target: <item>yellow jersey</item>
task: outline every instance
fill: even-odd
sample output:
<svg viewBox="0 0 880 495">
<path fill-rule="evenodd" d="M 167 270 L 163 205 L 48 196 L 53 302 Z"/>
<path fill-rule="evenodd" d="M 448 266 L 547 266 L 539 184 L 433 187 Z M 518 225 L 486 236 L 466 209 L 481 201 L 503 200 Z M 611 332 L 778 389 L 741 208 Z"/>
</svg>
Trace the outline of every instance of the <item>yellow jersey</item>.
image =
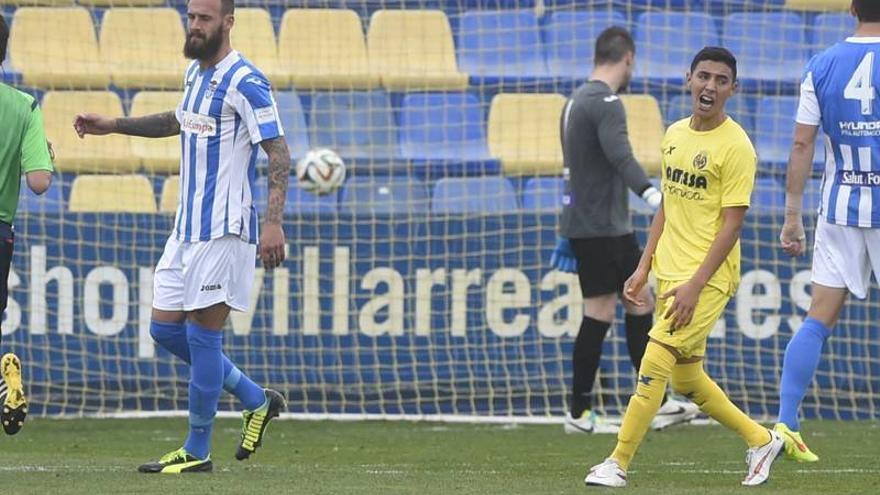
<svg viewBox="0 0 880 495">
<path fill-rule="evenodd" d="M 721 227 L 722 209 L 728 207 L 749 206 L 755 179 L 757 158 L 753 145 L 745 131 L 729 116 L 722 124 L 713 130 L 701 132 L 689 128 L 690 118 L 680 120 L 669 127 L 662 142 L 662 156 L 661 185 L 665 218 L 665 224 L 652 263 L 652 269 L 658 279 L 669 281 L 684 281 L 690 279 L 703 262 Z M 708 284 L 730 295 L 735 294 L 740 278 L 740 244 L 738 240 L 726 259 L 711 278 Z"/>
</svg>

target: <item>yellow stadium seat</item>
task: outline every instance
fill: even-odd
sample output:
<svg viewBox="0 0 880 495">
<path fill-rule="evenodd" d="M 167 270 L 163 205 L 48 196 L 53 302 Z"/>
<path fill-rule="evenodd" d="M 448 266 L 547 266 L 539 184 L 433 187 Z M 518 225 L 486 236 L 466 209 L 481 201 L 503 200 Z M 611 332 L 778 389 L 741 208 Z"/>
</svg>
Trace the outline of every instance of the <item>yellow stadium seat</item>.
<svg viewBox="0 0 880 495">
<path fill-rule="evenodd" d="M 177 210 L 179 195 L 179 185 L 180 183 L 178 174 L 166 178 L 163 184 L 159 205 L 159 213 L 173 213 Z"/>
<path fill-rule="evenodd" d="M 75 3 L 74 0 L 0 0 L 0 5 L 11 5 L 20 7 L 41 6 L 64 7 L 71 6 Z"/>
<path fill-rule="evenodd" d="M 231 44 L 243 56 L 254 64 L 270 81 L 273 87 L 280 88 L 288 87 L 290 83 L 290 75 L 282 69 L 279 60 L 276 40 L 269 12 L 259 8 L 236 8 L 235 13 L 235 22 L 231 34 Z"/>
<path fill-rule="evenodd" d="M 130 137 L 116 134 L 104 136 L 87 136 L 81 140 L 75 133 L 72 124 L 77 113 L 92 112 L 112 116 L 123 116 L 122 104 L 117 94 L 109 91 L 50 91 L 45 94 L 42 103 L 47 138 L 52 142 L 56 155 L 56 164 L 62 172 L 90 172 L 123 173 L 137 170 L 140 165 L 140 159 L 132 155 Z"/>
<path fill-rule="evenodd" d="M 9 45 L 9 52 L 13 67 L 22 73 L 25 85 L 49 88 L 105 88 L 110 82 L 109 71 L 101 59 L 92 19 L 88 11 L 82 7 L 49 8 L 45 7 L 24 7 L 16 10 L 12 22 Z"/>
<path fill-rule="evenodd" d="M 182 50 L 185 38 L 184 29 L 178 12 L 171 8 L 110 8 L 104 16 L 101 29 L 100 44 L 101 53 L 111 73 L 113 83 L 120 88 L 149 88 L 183 90 L 184 73 L 189 62 L 183 57 Z"/>
<path fill-rule="evenodd" d="M 817 11 L 848 11 L 852 3 L 852 0 L 786 0 L 785 7 L 787 9 L 794 10 Z"/>
<path fill-rule="evenodd" d="M 75 178 L 71 188 L 69 207 L 70 212 L 93 212 L 97 213 L 108 212 L 131 213 L 156 213 L 156 203 L 151 183 L 147 177 L 140 175 L 80 175 Z"/>
<path fill-rule="evenodd" d="M 179 171 L 181 147 L 179 135 L 161 139 L 135 137 L 131 137 L 131 145 L 134 156 L 141 160 L 145 169 L 155 173 L 173 173 Z M 140 116 L 173 111 L 182 99 L 182 92 L 141 91 L 134 96 L 131 107 L 130 116 Z"/>
<path fill-rule="evenodd" d="M 96 7 L 152 7 L 165 5 L 165 0 L 78 0 L 79 5 L 86 5 Z"/>
<path fill-rule="evenodd" d="M 624 95 L 620 97 L 625 109 L 627 120 L 627 130 L 634 155 L 649 176 L 659 176 L 661 161 L 661 145 L 665 131 L 659 105 L 656 99 L 649 95 Z"/>
<path fill-rule="evenodd" d="M 360 19 L 354 11 L 331 9 L 290 9 L 284 14 L 279 34 L 279 55 L 282 66 L 290 75 L 294 87 L 307 89 L 371 89 L 379 84 L 378 74 L 371 72 Z"/>
<path fill-rule="evenodd" d="M 504 173 L 508 175 L 535 174 L 560 174 L 562 170 L 562 154 L 559 131 L 561 112 L 567 99 L 557 94 L 499 94 L 494 97 L 491 104 L 488 127 L 488 141 L 490 152 L 493 156 L 501 160 Z"/>
<path fill-rule="evenodd" d="M 458 71 L 455 49 L 448 20 L 444 12 L 435 10 L 416 11 L 394 10 L 378 10 L 372 16 L 367 37 L 370 62 L 373 72 L 378 73 L 384 87 L 390 90 L 462 90 L 468 86 L 468 75 Z"/>
</svg>

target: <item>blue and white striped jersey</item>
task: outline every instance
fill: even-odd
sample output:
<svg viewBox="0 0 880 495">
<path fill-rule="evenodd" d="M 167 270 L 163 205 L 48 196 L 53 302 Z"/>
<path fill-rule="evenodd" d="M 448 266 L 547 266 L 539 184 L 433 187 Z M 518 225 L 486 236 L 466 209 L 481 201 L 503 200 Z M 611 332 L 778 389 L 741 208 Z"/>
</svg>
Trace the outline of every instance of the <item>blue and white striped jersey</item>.
<svg viewBox="0 0 880 495">
<path fill-rule="evenodd" d="M 204 241 L 232 234 L 250 243 L 256 243 L 258 238 L 258 216 L 253 200 L 259 142 L 284 135 L 269 82 L 263 74 L 237 52 L 233 51 L 215 66 L 202 71 L 197 60 L 191 63 L 185 74 L 183 99 L 175 111 L 181 130 L 180 194 L 173 235 L 180 242 Z"/>
<path fill-rule="evenodd" d="M 822 188 L 822 199 L 819 213 L 824 216 L 829 223 L 864 228 L 880 228 L 880 102 L 875 101 L 880 83 L 880 38 L 851 37 L 818 54 L 809 62 L 801 87 L 801 96 L 797 119 L 798 123 L 819 126 L 824 130 L 826 143 L 826 163 Z"/>
</svg>

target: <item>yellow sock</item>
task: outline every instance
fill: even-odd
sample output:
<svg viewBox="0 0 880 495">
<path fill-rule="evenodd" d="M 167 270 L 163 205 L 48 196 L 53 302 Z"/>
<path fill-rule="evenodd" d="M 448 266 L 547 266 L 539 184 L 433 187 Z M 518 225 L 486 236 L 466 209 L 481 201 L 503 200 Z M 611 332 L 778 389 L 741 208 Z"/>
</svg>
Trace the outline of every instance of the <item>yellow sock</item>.
<svg viewBox="0 0 880 495">
<path fill-rule="evenodd" d="M 661 404 L 669 378 L 676 361 L 675 357 L 670 351 L 655 343 L 649 341 L 641 364 L 636 391 L 629 401 L 618 436 L 618 441 L 615 449 L 611 455 L 623 469 L 627 469 L 637 449 L 648 429 Z"/>
<path fill-rule="evenodd" d="M 678 393 L 686 396 L 695 402 L 702 411 L 726 427 L 738 433 L 751 448 L 766 444 L 770 438 L 768 430 L 750 418 L 732 403 L 725 393 L 719 387 L 704 371 L 702 360 L 700 362 L 676 365 L 672 372 L 672 388 Z"/>
</svg>

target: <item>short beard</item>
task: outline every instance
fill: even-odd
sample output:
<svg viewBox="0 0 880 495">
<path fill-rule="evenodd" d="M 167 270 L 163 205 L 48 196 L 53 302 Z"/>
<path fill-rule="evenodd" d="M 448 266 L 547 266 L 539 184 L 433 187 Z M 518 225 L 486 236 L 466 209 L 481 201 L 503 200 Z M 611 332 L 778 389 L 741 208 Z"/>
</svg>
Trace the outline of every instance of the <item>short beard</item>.
<svg viewBox="0 0 880 495">
<path fill-rule="evenodd" d="M 205 38 L 201 46 L 197 46 L 190 41 L 193 39 L 188 33 L 185 43 L 183 51 L 185 57 L 190 59 L 199 60 L 209 60 L 214 58 L 219 51 L 222 43 L 221 29 L 219 27 L 218 30 Z"/>
</svg>

